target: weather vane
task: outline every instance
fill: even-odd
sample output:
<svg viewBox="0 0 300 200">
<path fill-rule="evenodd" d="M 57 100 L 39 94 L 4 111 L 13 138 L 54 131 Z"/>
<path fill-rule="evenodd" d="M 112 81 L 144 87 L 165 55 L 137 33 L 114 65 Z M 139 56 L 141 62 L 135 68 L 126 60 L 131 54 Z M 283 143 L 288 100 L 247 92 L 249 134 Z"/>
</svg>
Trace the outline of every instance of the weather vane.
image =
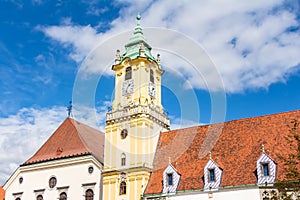
<svg viewBox="0 0 300 200">
<path fill-rule="evenodd" d="M 72 101 L 69 101 L 69 106 L 67 108 L 68 116 L 69 118 L 72 114 Z"/>
</svg>

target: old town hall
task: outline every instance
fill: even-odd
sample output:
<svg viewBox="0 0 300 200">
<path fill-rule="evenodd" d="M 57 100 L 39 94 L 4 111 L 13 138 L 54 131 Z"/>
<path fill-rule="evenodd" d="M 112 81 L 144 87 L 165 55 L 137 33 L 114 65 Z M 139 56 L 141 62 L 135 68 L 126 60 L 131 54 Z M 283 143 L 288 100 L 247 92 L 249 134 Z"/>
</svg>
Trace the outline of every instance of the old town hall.
<svg viewBox="0 0 300 200">
<path fill-rule="evenodd" d="M 212 199 L 233 200 L 237 199 L 252 200 L 263 200 L 272 199 L 274 183 L 278 181 L 291 181 L 286 178 L 287 170 L 281 157 L 288 156 L 293 151 L 285 138 L 289 136 L 291 123 L 300 120 L 300 111 L 293 111 L 258 117 L 230 121 L 222 123 L 197 126 L 175 130 L 170 130 L 170 122 L 162 105 L 161 82 L 164 72 L 161 68 L 159 55 L 153 56 L 151 52 L 152 46 L 147 42 L 140 25 L 140 16 L 137 16 L 137 23 L 132 36 L 125 46 L 125 52 L 117 51 L 114 65 L 112 66 L 115 76 L 115 86 L 112 107 L 106 114 L 106 121 L 105 134 L 71 118 L 67 118 L 33 156 L 26 161 L 12 174 L 3 187 L 6 200 L 39 200 L 46 199 L 101 200 L 168 199 Z M 298 198 L 296 193 L 293 198 Z"/>
</svg>

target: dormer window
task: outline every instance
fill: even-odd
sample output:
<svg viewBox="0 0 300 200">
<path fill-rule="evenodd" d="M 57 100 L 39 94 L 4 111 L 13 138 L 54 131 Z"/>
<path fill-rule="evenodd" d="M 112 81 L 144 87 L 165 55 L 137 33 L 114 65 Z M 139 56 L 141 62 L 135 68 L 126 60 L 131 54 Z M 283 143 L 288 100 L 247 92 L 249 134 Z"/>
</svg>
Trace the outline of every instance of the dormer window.
<svg viewBox="0 0 300 200">
<path fill-rule="evenodd" d="M 167 181 L 169 186 L 173 185 L 173 174 L 172 173 L 168 173 L 167 176 Z"/>
<path fill-rule="evenodd" d="M 221 168 L 210 158 L 210 159 L 207 163 L 204 168 L 204 189 L 216 189 L 220 186 L 222 177 L 222 172 L 223 172 Z"/>
<path fill-rule="evenodd" d="M 131 67 L 127 67 L 126 69 L 125 76 L 125 80 L 128 80 L 132 78 L 132 68 Z"/>
<path fill-rule="evenodd" d="M 215 180 L 215 169 L 211 169 L 207 170 L 209 171 L 209 182 L 214 182 Z"/>
<path fill-rule="evenodd" d="M 258 184 L 273 183 L 275 182 L 277 168 L 276 163 L 263 151 L 263 152 L 259 159 L 258 159 L 256 164 L 257 176 L 258 180 L 257 181 Z"/>
<path fill-rule="evenodd" d="M 180 179 L 180 176 L 176 170 L 172 165 L 170 162 L 164 171 L 163 174 L 163 193 L 171 193 L 176 192 Z"/>
</svg>

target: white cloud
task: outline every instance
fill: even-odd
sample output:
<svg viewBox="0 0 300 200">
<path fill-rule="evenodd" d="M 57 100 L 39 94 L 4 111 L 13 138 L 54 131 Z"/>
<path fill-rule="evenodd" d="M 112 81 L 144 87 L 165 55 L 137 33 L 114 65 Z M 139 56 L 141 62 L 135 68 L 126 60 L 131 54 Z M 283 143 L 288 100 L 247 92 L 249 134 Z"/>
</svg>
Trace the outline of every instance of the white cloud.
<svg viewBox="0 0 300 200">
<path fill-rule="evenodd" d="M 266 88 L 279 81 L 285 81 L 292 73 L 299 68 L 300 58 L 298 54 L 300 50 L 300 31 L 292 32 L 286 31 L 293 27 L 300 27 L 296 17 L 295 10 L 287 9 L 283 0 L 249 1 L 245 2 L 236 0 L 225 1 L 221 2 L 216 0 L 196 1 L 183 1 L 175 2 L 170 0 L 158 1 L 145 1 L 137 4 L 120 0 L 115 3 L 127 3 L 126 8 L 121 8 L 119 17 L 110 23 L 110 29 L 102 33 L 97 33 L 95 28 L 88 26 L 70 25 L 48 26 L 41 29 L 46 35 L 66 46 L 72 46 L 70 57 L 79 62 L 98 44 L 104 41 L 113 42 L 116 33 L 120 33 L 129 28 L 133 29 L 135 22 L 134 18 L 137 12 L 142 9 L 142 27 L 163 27 L 179 31 L 203 46 L 215 65 L 215 69 L 221 75 L 226 91 L 232 93 L 242 92 L 249 89 Z M 172 56 L 165 56 L 165 63 L 172 64 L 172 68 L 184 73 L 194 88 L 208 89 L 206 83 L 213 83 L 215 77 L 211 75 L 210 65 L 202 69 L 204 81 L 198 82 L 199 78 L 187 64 L 172 62 Z M 98 53 L 99 57 L 93 55 L 93 61 L 86 65 L 82 70 L 92 73 L 98 73 L 106 70 L 99 68 L 100 61 L 105 61 L 103 65 L 107 65 L 109 58 L 113 61 L 114 55 L 112 48 L 123 47 L 129 38 L 116 42 L 108 50 L 102 48 Z M 165 45 L 172 49 L 172 43 L 159 35 L 150 35 L 145 34 L 147 38 L 155 39 L 162 49 Z M 189 54 L 193 52 L 193 48 L 187 48 L 185 52 Z M 209 89 L 217 90 L 221 87 L 218 84 Z"/>
<path fill-rule="evenodd" d="M 34 108 L 24 108 L 19 110 L 17 114 L 0 118 L 0 185 L 4 184 L 11 174 L 16 170 L 19 165 L 23 163 L 33 155 L 59 126 L 67 116 L 66 107 L 53 107 L 51 108 L 44 108 L 40 109 Z M 74 109 L 74 118 L 79 121 L 99 129 L 103 131 L 105 122 L 105 104 L 96 108 L 96 112 L 94 108 L 89 108 L 81 106 Z"/>
<path fill-rule="evenodd" d="M 63 120 L 65 115 L 65 108 L 58 107 L 54 107 L 51 109 L 44 109 L 24 108 L 20 110 L 16 115 L 12 115 L 6 118 L 1 118 L 0 123 L 0 155 L 1 159 L 0 168 L 0 183 L 4 183 L 8 178 L 11 173 L 21 164 L 33 154 L 53 132 Z"/>
</svg>

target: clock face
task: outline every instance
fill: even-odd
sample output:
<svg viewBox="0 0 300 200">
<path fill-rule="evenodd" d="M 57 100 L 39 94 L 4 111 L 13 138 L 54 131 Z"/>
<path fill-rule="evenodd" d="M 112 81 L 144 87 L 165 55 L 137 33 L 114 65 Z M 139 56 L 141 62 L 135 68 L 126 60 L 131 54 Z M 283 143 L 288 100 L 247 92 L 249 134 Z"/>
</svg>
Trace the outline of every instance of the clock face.
<svg viewBox="0 0 300 200">
<path fill-rule="evenodd" d="M 148 92 L 150 96 L 155 97 L 156 93 L 156 89 L 154 84 L 153 83 L 149 83 L 148 88 Z"/>
<path fill-rule="evenodd" d="M 129 80 L 124 82 L 123 81 L 122 90 L 122 95 L 125 95 L 130 94 L 134 92 L 134 84 L 133 80 Z"/>
</svg>

